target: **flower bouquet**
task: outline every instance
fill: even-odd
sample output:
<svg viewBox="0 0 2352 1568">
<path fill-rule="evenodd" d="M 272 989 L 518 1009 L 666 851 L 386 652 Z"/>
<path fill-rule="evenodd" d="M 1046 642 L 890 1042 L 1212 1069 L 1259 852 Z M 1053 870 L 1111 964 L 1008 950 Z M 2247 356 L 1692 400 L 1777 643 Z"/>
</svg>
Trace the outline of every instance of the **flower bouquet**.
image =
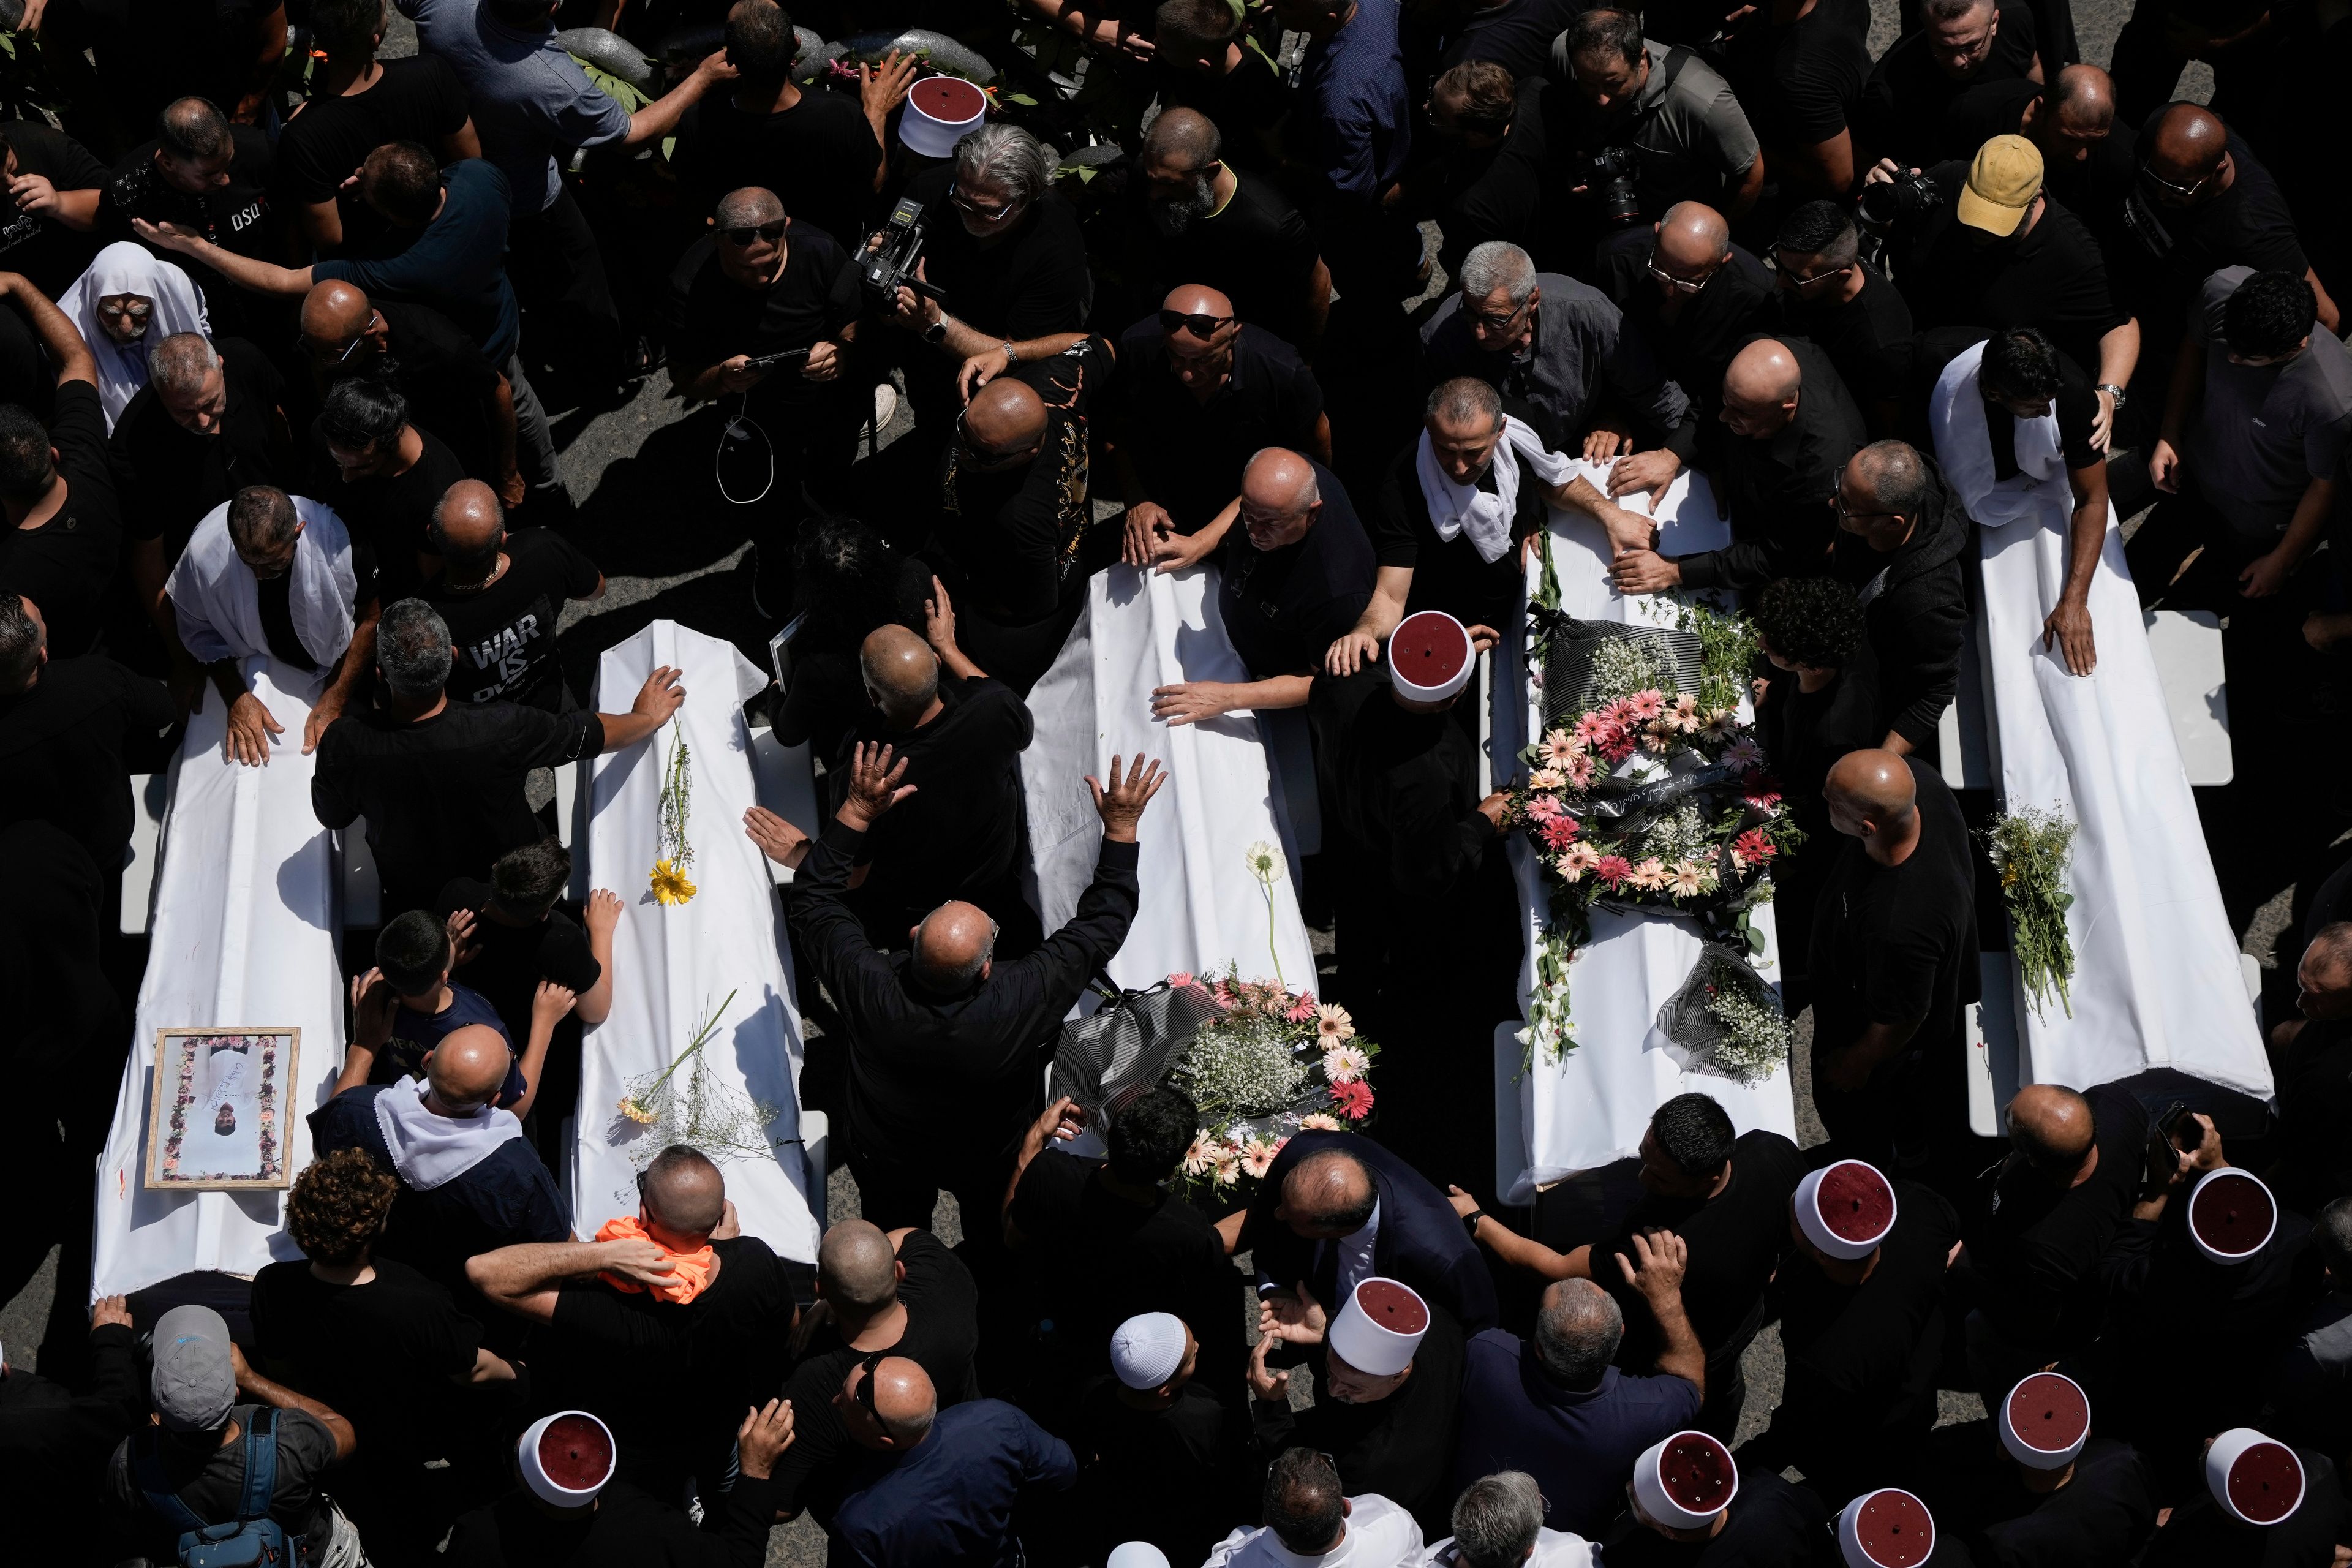
<svg viewBox="0 0 2352 1568">
<path fill-rule="evenodd" d="M 1528 771 L 1514 791 L 1507 821 L 1522 827 L 1543 868 L 1549 910 L 1537 955 L 1537 984 L 1521 1044 L 1552 1062 L 1574 1048 L 1569 1006 L 1569 964 L 1589 936 L 1593 906 L 1695 917 L 1710 937 L 1748 952 L 1755 947 L 1748 914 L 1770 896 L 1768 864 L 1802 841 L 1737 702 L 1740 638 L 1714 610 L 1685 607 L 1685 626 L 1708 657 L 1695 676 L 1654 641 L 1627 637 L 1595 638 L 1581 666 L 1584 688 L 1576 711 L 1521 753 Z"/>
<path fill-rule="evenodd" d="M 1181 1167 L 1190 1195 L 1223 1204 L 1245 1203 L 1291 1134 L 1303 1130 L 1355 1130 L 1370 1116 L 1375 1101 L 1368 1075 L 1381 1047 L 1358 1034 L 1346 1009 L 1317 1001 L 1311 993 L 1290 993 L 1280 982 L 1245 981 L 1231 971 L 1211 987 L 1223 1013 L 1202 1025 L 1168 1080 L 1192 1097 L 1204 1121 Z M 1173 984 L 1192 984 L 1191 975 L 1175 975 Z"/>
<path fill-rule="evenodd" d="M 631 1162 L 642 1171 L 665 1149 L 682 1143 L 721 1163 L 730 1158 L 765 1158 L 776 1146 L 766 1131 L 782 1111 L 719 1079 L 705 1059 L 705 1048 L 738 993 L 732 992 L 698 1026 L 691 1041 L 663 1071 L 632 1079 L 618 1105 L 613 1130 L 616 1137 L 635 1134 Z"/>
<path fill-rule="evenodd" d="M 2000 879 L 2001 895 L 2012 925 L 2012 950 L 2028 998 L 2037 1013 L 2042 1011 L 2053 992 L 2071 1019 L 2069 984 L 2075 968 L 2066 915 L 2074 900 L 2067 883 L 2075 825 L 2059 811 L 2027 809 L 2000 815 L 1985 831 L 1989 856 Z"/>
<path fill-rule="evenodd" d="M 1769 1079 L 1788 1058 L 1794 1030 L 1768 985 L 1741 955 L 1721 943 L 1706 942 L 1684 986 L 1662 1006 L 1656 1026 L 1687 1069 L 1711 1068 L 1744 1084 Z"/>
<path fill-rule="evenodd" d="M 655 897 L 661 905 L 685 905 L 698 889 L 685 875 L 695 856 L 687 834 L 690 813 L 690 752 L 677 721 L 673 721 L 671 744 L 658 805 L 657 858 L 648 877 Z"/>
</svg>

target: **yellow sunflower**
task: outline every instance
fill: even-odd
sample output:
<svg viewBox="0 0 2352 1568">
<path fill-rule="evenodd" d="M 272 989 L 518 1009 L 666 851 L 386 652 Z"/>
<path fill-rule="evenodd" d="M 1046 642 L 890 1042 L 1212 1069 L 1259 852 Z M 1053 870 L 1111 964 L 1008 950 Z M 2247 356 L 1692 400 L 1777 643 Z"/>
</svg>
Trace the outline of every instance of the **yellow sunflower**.
<svg viewBox="0 0 2352 1568">
<path fill-rule="evenodd" d="M 698 889 L 670 859 L 656 861 L 650 874 L 650 883 L 657 901 L 664 905 L 684 905 L 696 895 Z"/>
</svg>

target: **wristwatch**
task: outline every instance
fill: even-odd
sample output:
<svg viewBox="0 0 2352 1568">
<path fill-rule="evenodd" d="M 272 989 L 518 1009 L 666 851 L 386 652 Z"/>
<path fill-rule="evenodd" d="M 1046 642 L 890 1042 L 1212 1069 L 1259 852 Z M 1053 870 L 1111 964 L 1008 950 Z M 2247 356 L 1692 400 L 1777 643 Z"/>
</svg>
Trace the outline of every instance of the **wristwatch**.
<svg viewBox="0 0 2352 1568">
<path fill-rule="evenodd" d="M 1475 1209 L 1462 1216 L 1467 1232 L 1475 1237 L 1476 1226 L 1480 1220 L 1486 1217 L 1482 1209 Z"/>
<path fill-rule="evenodd" d="M 1008 367 L 1019 362 L 1019 358 L 1014 342 L 1011 341 L 1003 341 L 999 345 Z"/>
<path fill-rule="evenodd" d="M 2120 409 L 2125 406 L 2128 400 L 2126 390 L 2122 386 L 2110 384 L 2099 384 L 2095 390 L 2110 393 L 2114 408 Z"/>
<path fill-rule="evenodd" d="M 937 345 L 943 342 L 947 332 L 947 318 L 943 316 L 922 330 L 921 336 L 923 342 L 931 345 Z"/>
</svg>

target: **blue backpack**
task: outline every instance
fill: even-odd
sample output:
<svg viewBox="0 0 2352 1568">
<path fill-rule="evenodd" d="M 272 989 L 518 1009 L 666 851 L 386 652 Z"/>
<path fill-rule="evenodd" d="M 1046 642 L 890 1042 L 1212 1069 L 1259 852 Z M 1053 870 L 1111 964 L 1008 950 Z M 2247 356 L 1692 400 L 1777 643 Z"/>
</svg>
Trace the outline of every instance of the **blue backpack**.
<svg viewBox="0 0 2352 1568">
<path fill-rule="evenodd" d="M 277 1466 L 277 1410 L 263 1407 L 244 1434 L 244 1489 L 234 1522 L 206 1523 L 169 1488 L 152 1433 L 142 1434 L 133 1449 L 131 1474 L 150 1510 L 167 1524 L 181 1530 L 177 1557 L 182 1568 L 295 1568 L 302 1560 L 298 1544 L 270 1514 L 275 1491 Z"/>
</svg>

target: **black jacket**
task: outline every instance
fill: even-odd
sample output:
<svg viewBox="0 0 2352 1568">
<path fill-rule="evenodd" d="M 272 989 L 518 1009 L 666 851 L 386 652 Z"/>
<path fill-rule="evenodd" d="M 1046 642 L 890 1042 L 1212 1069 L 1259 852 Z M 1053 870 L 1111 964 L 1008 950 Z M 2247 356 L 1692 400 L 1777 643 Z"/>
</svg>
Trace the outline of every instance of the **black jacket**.
<svg viewBox="0 0 2352 1568">
<path fill-rule="evenodd" d="M 791 889 L 786 913 L 795 952 L 839 1007 L 848 1039 L 848 1130 L 852 1147 L 866 1159 L 903 1163 L 909 1173 L 951 1186 L 973 1175 L 1016 1146 L 1035 1110 L 1041 1084 L 1036 1054 L 1082 993 L 1090 976 L 1119 950 L 1137 910 L 1137 844 L 1103 841 L 1095 876 L 1070 921 L 1031 953 L 996 965 L 977 987 L 959 996 L 932 996 L 908 973 L 911 952 L 886 956 L 876 950 L 841 895 L 866 836 L 835 820 L 828 823 Z"/>
<path fill-rule="evenodd" d="M 1920 454 L 1932 479 L 1931 496 L 1909 538 L 1890 554 L 1875 553 L 1861 537 L 1840 531 L 1834 551 L 1834 574 L 1864 594 L 1879 579 L 1865 610 L 1866 635 L 1876 660 L 1883 722 L 1919 750 L 1933 743 L 1942 714 L 1956 694 L 1969 615 L 1961 559 L 1972 540 L 1973 524 L 1932 458 Z"/>
<path fill-rule="evenodd" d="M 1722 549 L 1684 557 L 1679 562 L 1682 583 L 1690 587 L 1751 588 L 1782 575 L 1820 575 L 1826 570 L 1837 528 L 1832 503 L 1839 469 L 1869 440 L 1864 420 L 1824 350 L 1802 338 L 1780 337 L 1799 368 L 1801 383 L 1796 412 L 1788 426 L 1767 438 L 1739 437 L 1717 418 L 1702 422 L 1701 458 L 1715 486 L 1717 504 L 1731 526 L 1732 541 Z"/>
</svg>

